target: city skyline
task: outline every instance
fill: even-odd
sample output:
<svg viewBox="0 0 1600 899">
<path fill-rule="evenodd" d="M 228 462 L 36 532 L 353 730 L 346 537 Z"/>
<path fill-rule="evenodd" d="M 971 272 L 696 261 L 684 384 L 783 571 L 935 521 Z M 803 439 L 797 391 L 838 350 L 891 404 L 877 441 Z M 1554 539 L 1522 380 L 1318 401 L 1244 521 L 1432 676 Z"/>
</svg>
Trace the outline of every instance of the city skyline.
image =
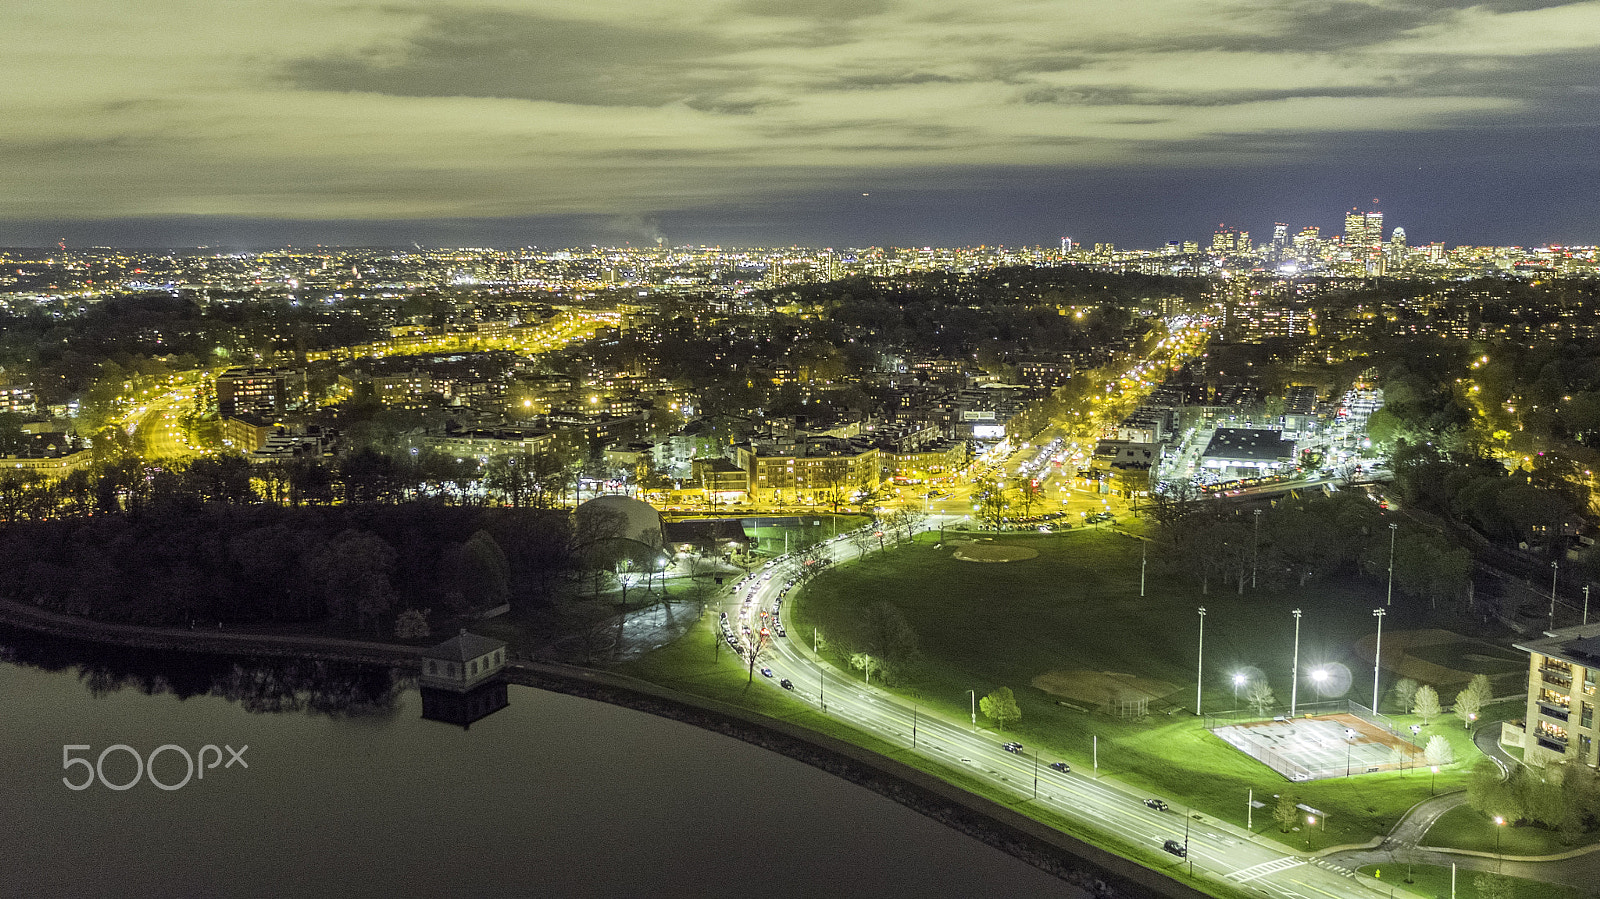
<svg viewBox="0 0 1600 899">
<path fill-rule="evenodd" d="M 1060 238 L 1141 246 L 1203 237 L 1218 220 L 1259 232 L 1276 220 L 1335 232 L 1338 212 L 1377 198 L 1415 242 L 1510 245 L 1593 243 L 1597 218 L 1573 185 L 1594 179 L 1600 4 L 1510 0 L 1471 4 L 1338 3 L 1313 9 L 1283 3 L 1005 4 L 975 10 L 959 4 L 743 0 L 690 10 L 621 3 L 593 9 L 453 3 L 190 8 L 161 0 L 141 0 L 108 11 L 69 1 L 17 14 L 4 40 L 19 76 L 0 95 L 11 129 L 0 142 L 9 162 L 0 201 L 0 245 L 271 246 L 288 243 L 474 245 L 672 244 L 889 246 L 1052 243 Z"/>
</svg>

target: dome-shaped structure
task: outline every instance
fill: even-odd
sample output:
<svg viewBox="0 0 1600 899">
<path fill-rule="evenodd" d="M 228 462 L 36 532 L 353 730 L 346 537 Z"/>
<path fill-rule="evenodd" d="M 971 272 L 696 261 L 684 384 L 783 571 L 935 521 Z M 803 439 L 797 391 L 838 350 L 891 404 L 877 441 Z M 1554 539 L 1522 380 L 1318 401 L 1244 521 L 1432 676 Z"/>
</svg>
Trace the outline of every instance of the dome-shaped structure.
<svg viewBox="0 0 1600 899">
<path fill-rule="evenodd" d="M 580 504 L 575 513 L 579 529 L 599 532 L 608 537 L 618 537 L 639 542 L 653 548 L 662 546 L 662 526 L 660 512 L 646 502 L 622 495 L 604 495 Z"/>
</svg>

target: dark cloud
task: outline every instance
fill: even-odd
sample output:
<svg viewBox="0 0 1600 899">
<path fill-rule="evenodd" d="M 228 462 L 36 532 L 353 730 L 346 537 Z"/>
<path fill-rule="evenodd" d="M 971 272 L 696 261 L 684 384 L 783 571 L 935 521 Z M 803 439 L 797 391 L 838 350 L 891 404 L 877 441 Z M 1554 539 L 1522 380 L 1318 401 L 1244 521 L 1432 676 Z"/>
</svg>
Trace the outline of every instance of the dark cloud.
<svg viewBox="0 0 1600 899">
<path fill-rule="evenodd" d="M 825 90 L 873 90 L 905 86 L 938 83 L 960 83 L 967 80 L 947 75 L 923 71 L 878 71 L 846 75 L 818 84 L 817 88 Z"/>
<path fill-rule="evenodd" d="M 536 100 L 592 106 L 656 107 L 687 101 L 703 109 L 740 111 L 742 102 L 725 98 L 747 80 L 741 73 L 704 65 L 705 61 L 733 49 L 728 43 L 702 30 L 639 27 L 496 11 L 476 10 L 435 12 L 403 46 L 370 48 L 353 54 L 302 59 L 288 65 L 283 74 L 297 88 L 323 91 L 366 92 L 406 97 L 464 97 Z"/>
<path fill-rule="evenodd" d="M 1112 106 L 1215 107 L 1274 101 L 1334 97 L 1381 97 L 1394 96 L 1395 92 L 1387 88 L 1363 87 L 1343 87 L 1217 91 L 1168 91 L 1126 87 L 1034 87 L 1023 92 L 1019 98 L 1023 103 L 1074 106 Z"/>
<path fill-rule="evenodd" d="M 890 11 L 896 5 L 886 0 L 745 0 L 736 7 L 736 13 L 773 18 L 830 21 L 849 21 L 881 14 Z"/>
<path fill-rule="evenodd" d="M 1346 52 L 1393 41 L 1419 29 L 1451 22 L 1463 12 L 1473 8 L 1505 13 L 1584 5 L 1566 0 L 1450 0 L 1374 3 L 1357 0 L 1323 0 L 1319 2 L 1244 4 L 1218 13 L 1220 19 L 1238 26 L 1234 31 L 1196 31 L 1192 33 L 1167 33 L 1151 37 L 1108 41 L 1098 40 L 1093 48 L 1103 51 L 1160 53 L 1171 52 Z"/>
</svg>

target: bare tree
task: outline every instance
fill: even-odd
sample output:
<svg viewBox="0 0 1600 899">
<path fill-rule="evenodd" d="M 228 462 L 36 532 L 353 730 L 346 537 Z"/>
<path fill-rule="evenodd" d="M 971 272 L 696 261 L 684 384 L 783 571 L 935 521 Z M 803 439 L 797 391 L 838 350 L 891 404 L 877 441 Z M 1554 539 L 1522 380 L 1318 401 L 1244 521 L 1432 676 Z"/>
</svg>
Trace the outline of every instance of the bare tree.
<svg viewBox="0 0 1600 899">
<path fill-rule="evenodd" d="M 1263 715 L 1276 706 L 1277 702 L 1273 691 L 1268 683 L 1263 679 L 1257 679 L 1251 680 L 1246 688 L 1245 695 L 1245 700 L 1248 706 L 1258 715 Z"/>
</svg>

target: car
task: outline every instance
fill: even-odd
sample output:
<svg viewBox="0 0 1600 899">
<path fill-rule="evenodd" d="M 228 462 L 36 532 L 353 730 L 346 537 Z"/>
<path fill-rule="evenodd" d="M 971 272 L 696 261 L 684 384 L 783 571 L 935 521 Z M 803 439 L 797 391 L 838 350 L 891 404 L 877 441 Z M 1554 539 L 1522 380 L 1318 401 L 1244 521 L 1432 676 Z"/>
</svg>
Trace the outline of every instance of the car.
<svg viewBox="0 0 1600 899">
<path fill-rule="evenodd" d="M 1016 742 L 1009 742 L 1002 744 L 1002 749 L 1008 752 L 1019 754 L 1023 753 L 1023 744 Z"/>
<path fill-rule="evenodd" d="M 786 678 L 779 681 L 779 685 L 786 690 L 793 690 L 794 686 L 791 680 Z"/>
<path fill-rule="evenodd" d="M 768 667 L 764 667 L 760 669 L 760 673 L 764 676 L 770 678 L 774 676 L 772 669 Z"/>
<path fill-rule="evenodd" d="M 1172 839 L 1167 839 L 1162 846 L 1165 851 L 1181 858 L 1186 857 L 1188 849 L 1184 844 Z"/>
<path fill-rule="evenodd" d="M 1159 811 L 1165 811 L 1170 807 L 1161 799 L 1152 798 L 1144 800 L 1144 804 L 1151 809 Z"/>
<path fill-rule="evenodd" d="M 1050 764 L 1048 767 L 1053 770 L 1064 773 L 1071 771 L 1070 766 L 1065 762 L 1059 761 Z"/>
</svg>

